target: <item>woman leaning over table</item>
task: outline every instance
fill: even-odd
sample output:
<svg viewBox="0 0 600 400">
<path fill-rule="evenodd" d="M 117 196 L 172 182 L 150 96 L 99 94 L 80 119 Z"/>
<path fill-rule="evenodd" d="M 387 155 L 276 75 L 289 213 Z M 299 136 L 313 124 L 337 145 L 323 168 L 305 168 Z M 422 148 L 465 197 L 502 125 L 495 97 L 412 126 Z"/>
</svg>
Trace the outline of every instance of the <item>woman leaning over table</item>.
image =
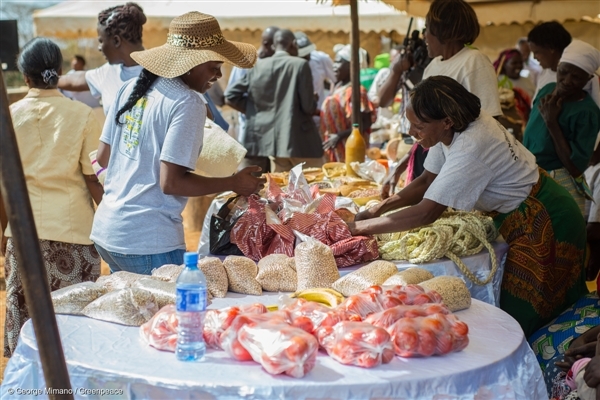
<svg viewBox="0 0 600 400">
<path fill-rule="evenodd" d="M 248 167 L 228 178 L 209 178 L 193 174 L 202 146 L 206 109 L 197 93 L 204 93 L 222 76 L 220 68 L 225 61 L 241 68 L 249 68 L 254 65 L 257 55 L 256 49 L 248 44 L 226 41 L 215 17 L 197 12 L 190 12 L 174 19 L 171 23 L 166 44 L 149 50 L 131 53 L 132 58 L 144 67 L 138 79 L 122 86 L 109 113 L 100 139 L 97 157 L 99 164 L 107 169 L 104 188 L 105 194 L 94 219 L 91 237 L 98 251 L 113 272 L 121 270 L 149 275 L 152 270 L 165 264 L 182 264 L 185 250 L 184 232 L 181 214 L 189 197 L 232 190 L 243 195 L 250 195 L 260 188 L 263 181 L 251 174 L 260 171 L 260 167 Z"/>
<path fill-rule="evenodd" d="M 18 59 L 18 65 L 30 90 L 25 98 L 11 105 L 10 109 L 32 209 L 50 287 L 54 290 L 84 281 L 94 281 L 100 276 L 100 257 L 89 238 L 94 214 L 92 199 L 99 205 L 103 191 L 94 173 L 88 154 L 97 148 L 101 128 L 90 107 L 67 98 L 56 89 L 62 63 L 61 51 L 56 44 L 46 38 L 36 38 L 25 45 Z M 6 287 L 6 314 L 4 340 L 4 357 L 10 357 L 17 344 L 20 329 L 29 317 L 17 263 L 12 235 L 4 213 L 0 213 L 2 217 L 2 228 L 7 236 L 5 265 Z"/>
<path fill-rule="evenodd" d="M 405 231 L 432 223 L 449 207 L 469 211 L 475 209 L 491 214 L 498 229 L 510 246 L 503 275 L 500 307 L 517 319 L 527 336 L 549 321 L 586 292 L 583 266 L 586 241 L 584 220 L 571 196 L 544 172 L 539 170 L 532 155 L 499 122 L 481 110 L 480 100 L 452 78 L 441 76 L 433 76 L 421 82 L 412 94 L 406 113 L 411 125 L 409 132 L 423 147 L 430 149 L 425 164 L 425 172 L 397 194 L 369 209 L 357 214 L 355 222 L 348 225 L 354 235 L 375 234 Z M 392 214 L 381 217 L 385 212 L 411 206 Z"/>
</svg>

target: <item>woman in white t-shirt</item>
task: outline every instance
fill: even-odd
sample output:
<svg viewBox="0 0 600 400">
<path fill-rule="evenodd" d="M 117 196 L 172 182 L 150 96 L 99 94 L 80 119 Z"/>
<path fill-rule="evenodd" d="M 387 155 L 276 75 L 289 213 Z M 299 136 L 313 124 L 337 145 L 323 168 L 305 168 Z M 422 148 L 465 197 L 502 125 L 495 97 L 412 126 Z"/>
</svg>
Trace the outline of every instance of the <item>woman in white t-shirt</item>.
<svg viewBox="0 0 600 400">
<path fill-rule="evenodd" d="M 131 52 L 144 50 L 142 43 L 142 27 L 146 21 L 146 17 L 141 7 L 132 2 L 106 9 L 98 14 L 98 23 L 97 27 L 99 44 L 98 48 L 105 56 L 107 63 L 95 69 L 84 71 L 80 71 L 59 77 L 58 89 L 73 91 L 90 91 L 93 96 L 101 99 L 104 112 L 106 115 L 110 106 L 114 101 L 119 90 L 123 84 L 131 79 L 138 77 L 142 69 L 130 56 Z"/>
<path fill-rule="evenodd" d="M 500 306 L 518 321 L 527 335 L 547 323 L 586 292 L 584 269 L 586 238 L 586 226 L 580 211 L 569 193 L 537 167 L 534 156 L 497 121 L 481 109 L 481 101 L 451 77 L 435 76 L 422 81 L 412 93 L 406 113 L 411 125 L 409 132 L 423 147 L 430 149 L 425 164 L 425 172 L 400 192 L 356 216 L 356 222 L 348 224 L 353 235 L 367 235 L 406 231 L 433 223 L 449 207 L 466 211 L 477 210 L 491 214 L 497 228 L 510 246 L 502 281 Z M 395 213 L 382 217 L 385 212 L 407 207 Z"/>
</svg>

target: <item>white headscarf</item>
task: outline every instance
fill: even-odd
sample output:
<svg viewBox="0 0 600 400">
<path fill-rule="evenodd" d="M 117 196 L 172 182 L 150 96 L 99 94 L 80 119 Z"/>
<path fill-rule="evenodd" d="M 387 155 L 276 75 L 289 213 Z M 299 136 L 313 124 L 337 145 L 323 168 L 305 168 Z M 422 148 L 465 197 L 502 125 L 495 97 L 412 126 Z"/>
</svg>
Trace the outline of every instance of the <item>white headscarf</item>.
<svg viewBox="0 0 600 400">
<path fill-rule="evenodd" d="M 600 86 L 598 80 L 598 76 L 593 74 L 600 68 L 600 51 L 589 44 L 575 38 L 564 50 L 560 61 L 574 65 L 580 68 L 593 76 L 591 80 L 585 85 L 584 90 L 588 92 L 597 105 L 600 107 Z"/>
<path fill-rule="evenodd" d="M 346 61 L 351 62 L 351 53 L 352 55 L 351 45 L 349 44 L 346 45 L 336 44 L 333 49 L 336 54 Z M 360 68 L 363 69 L 368 68 L 366 61 L 367 57 L 366 56 L 367 52 L 363 48 L 359 48 L 359 58 Z"/>
</svg>

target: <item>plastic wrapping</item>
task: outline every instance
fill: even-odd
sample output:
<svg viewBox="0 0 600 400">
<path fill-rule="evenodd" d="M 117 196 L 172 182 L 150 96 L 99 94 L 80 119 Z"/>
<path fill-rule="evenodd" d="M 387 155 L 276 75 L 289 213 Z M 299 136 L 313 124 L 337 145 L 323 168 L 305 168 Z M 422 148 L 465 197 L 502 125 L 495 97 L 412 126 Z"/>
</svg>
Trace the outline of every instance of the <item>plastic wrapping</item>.
<svg viewBox="0 0 600 400">
<path fill-rule="evenodd" d="M 226 271 L 228 280 L 228 289 L 233 292 L 254 295 L 262 295 L 262 288 L 256 279 L 258 271 L 256 263 L 247 257 L 237 256 L 229 256 L 223 261 L 223 265 Z"/>
<path fill-rule="evenodd" d="M 396 355 L 403 357 L 425 357 L 435 355 L 442 355 L 462 350 L 469 344 L 468 333 L 468 327 L 464 322 L 460 321 L 453 315 L 434 314 L 426 317 L 406 318 L 402 318 L 388 328 L 392 341 Z"/>
<path fill-rule="evenodd" d="M 83 315 L 82 310 L 89 304 L 107 292 L 106 288 L 93 282 L 80 282 L 51 292 L 52 303 L 56 314 L 62 314 Z"/>
<path fill-rule="evenodd" d="M 142 278 L 133 283 L 132 287 L 141 289 L 150 292 L 154 297 L 158 308 L 161 309 L 167 305 L 176 303 L 176 282 L 168 282 L 150 278 Z"/>
<path fill-rule="evenodd" d="M 362 320 L 373 313 L 377 313 L 385 309 L 380 298 L 380 294 L 371 292 L 363 292 L 347 297 L 337 309 L 341 310 L 357 316 Z"/>
<path fill-rule="evenodd" d="M 350 365 L 356 365 L 365 368 L 370 368 L 375 367 L 384 363 L 388 363 L 394 358 L 394 351 L 390 335 L 385 329 L 361 322 L 344 321 L 337 324 L 333 327 L 325 327 L 320 330 L 318 334 L 321 345 L 334 360 L 343 364 Z"/>
<path fill-rule="evenodd" d="M 199 269 L 203 272 L 206 278 L 208 291 L 213 297 L 222 298 L 226 296 L 228 289 L 228 278 L 227 273 L 220 259 L 215 257 L 207 257 L 199 260 L 198 265 Z"/>
<path fill-rule="evenodd" d="M 171 264 L 167 264 L 153 270 L 151 274 L 152 277 L 165 281 L 171 282 L 175 282 L 185 266 L 181 265 Z"/>
<path fill-rule="evenodd" d="M 251 361 L 252 357 L 246 348 L 239 342 L 239 333 L 242 327 L 249 325 L 251 326 L 263 322 L 268 322 L 287 325 L 291 322 L 288 313 L 280 311 L 262 314 L 250 314 L 252 313 L 241 314 L 235 317 L 228 328 L 221 334 L 219 343 L 221 348 L 231 357 L 239 361 Z"/>
<path fill-rule="evenodd" d="M 177 340 L 177 334 L 178 320 L 175 305 L 171 304 L 162 308 L 147 322 L 140 326 L 140 335 L 144 341 L 154 348 L 161 350 L 173 352 L 175 351 Z"/>
<path fill-rule="evenodd" d="M 136 288 L 126 288 L 105 294 L 88 305 L 82 311 L 83 315 L 96 319 L 132 326 L 139 326 L 148 321 L 158 310 L 154 296 L 149 292 L 145 290 Z"/>
<path fill-rule="evenodd" d="M 415 305 L 431 303 L 442 303 L 443 300 L 439 293 L 435 292 L 436 291 L 426 289 L 419 285 L 399 285 L 395 286 L 382 286 L 382 295 L 395 298 L 403 304 L 410 305 Z"/>
<path fill-rule="evenodd" d="M 379 184 L 382 184 L 386 176 L 387 172 L 384 166 L 377 162 L 373 160 L 369 160 L 362 163 L 356 162 L 352 162 L 351 166 L 355 173 L 362 178 L 374 181 Z"/>
<path fill-rule="evenodd" d="M 256 279 L 265 291 L 276 292 L 280 291 L 287 292 L 295 292 L 297 289 L 297 275 L 295 267 L 295 259 L 283 254 L 273 254 L 265 257 L 258 262 L 258 274 Z"/>
<path fill-rule="evenodd" d="M 428 290 L 432 290 L 439 294 L 442 298 L 442 302 L 453 312 L 468 308 L 471 306 L 471 295 L 468 288 L 465 283 L 461 278 L 452 276 L 439 276 L 423 282 L 419 285 Z"/>
<path fill-rule="evenodd" d="M 147 278 L 149 275 L 138 274 L 125 271 L 117 271 L 108 275 L 100 276 L 96 282 L 97 284 L 101 285 L 106 288 L 108 292 L 118 290 L 131 287 L 133 283 L 142 278 Z"/>
<path fill-rule="evenodd" d="M 295 248 L 295 262 L 298 281 L 297 286 L 297 290 L 301 290 L 313 288 L 331 288 L 332 284 L 340 277 L 338 269 L 331 249 L 324 244 L 313 239 L 308 241 L 301 243 Z"/>
<path fill-rule="evenodd" d="M 243 197 L 230 197 L 225 203 L 219 210 L 219 211 L 211 216 L 209 241 L 210 253 L 216 255 L 242 255 L 243 253 L 231 239 L 231 233 L 242 214 L 241 210 L 247 205 Z"/>
<path fill-rule="evenodd" d="M 387 279 L 398 271 L 397 267 L 393 262 L 378 260 L 360 268 L 342 277 L 333 283 L 332 287 L 345 296 L 351 296 L 371 286 L 383 284 Z"/>
<path fill-rule="evenodd" d="M 423 317 L 436 314 L 450 314 L 451 311 L 444 305 L 433 303 L 431 304 L 417 305 L 401 305 L 390 308 L 380 312 L 369 315 L 369 316 L 363 321 L 372 325 L 386 329 L 402 318 L 408 317 L 410 318 L 419 317 Z"/>
<path fill-rule="evenodd" d="M 249 314 L 263 314 L 268 312 L 267 308 L 263 305 L 259 303 L 254 304 L 229 307 L 217 310 L 208 310 L 205 315 L 203 330 L 203 335 L 206 345 L 211 348 L 218 349 L 222 349 L 220 342 L 221 334 L 230 327 L 234 320 L 237 316 L 244 313 Z"/>
<path fill-rule="evenodd" d="M 268 373 L 275 375 L 284 373 L 295 378 L 301 378 L 311 371 L 315 367 L 318 348 L 318 344 L 315 337 L 298 328 L 287 325 L 269 322 L 247 325 L 241 328 L 239 334 L 239 340 L 241 344 L 249 353 L 254 361 L 259 362 Z"/>
<path fill-rule="evenodd" d="M 394 285 L 400 285 L 419 284 L 434 277 L 432 273 L 424 269 L 415 267 L 411 267 L 395 274 L 389 277 L 386 281 L 380 284 L 388 286 Z"/>
</svg>

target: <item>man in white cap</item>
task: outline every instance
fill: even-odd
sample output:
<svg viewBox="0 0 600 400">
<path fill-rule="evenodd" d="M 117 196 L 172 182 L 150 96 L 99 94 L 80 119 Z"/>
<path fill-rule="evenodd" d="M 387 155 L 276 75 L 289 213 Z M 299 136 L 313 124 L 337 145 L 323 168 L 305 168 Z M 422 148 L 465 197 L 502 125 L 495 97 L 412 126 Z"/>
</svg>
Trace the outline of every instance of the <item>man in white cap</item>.
<svg viewBox="0 0 600 400">
<path fill-rule="evenodd" d="M 314 93 L 318 96 L 317 103 L 317 112 L 318 114 L 326 95 L 325 89 L 331 89 L 335 83 L 335 75 L 333 71 L 333 62 L 329 55 L 321 51 L 318 51 L 315 44 L 311 42 L 307 35 L 303 32 L 295 32 L 295 36 L 298 49 L 298 57 L 306 59 L 309 63 L 313 78 L 313 83 Z M 319 119 L 318 115 L 313 118 L 319 127 Z"/>
</svg>

